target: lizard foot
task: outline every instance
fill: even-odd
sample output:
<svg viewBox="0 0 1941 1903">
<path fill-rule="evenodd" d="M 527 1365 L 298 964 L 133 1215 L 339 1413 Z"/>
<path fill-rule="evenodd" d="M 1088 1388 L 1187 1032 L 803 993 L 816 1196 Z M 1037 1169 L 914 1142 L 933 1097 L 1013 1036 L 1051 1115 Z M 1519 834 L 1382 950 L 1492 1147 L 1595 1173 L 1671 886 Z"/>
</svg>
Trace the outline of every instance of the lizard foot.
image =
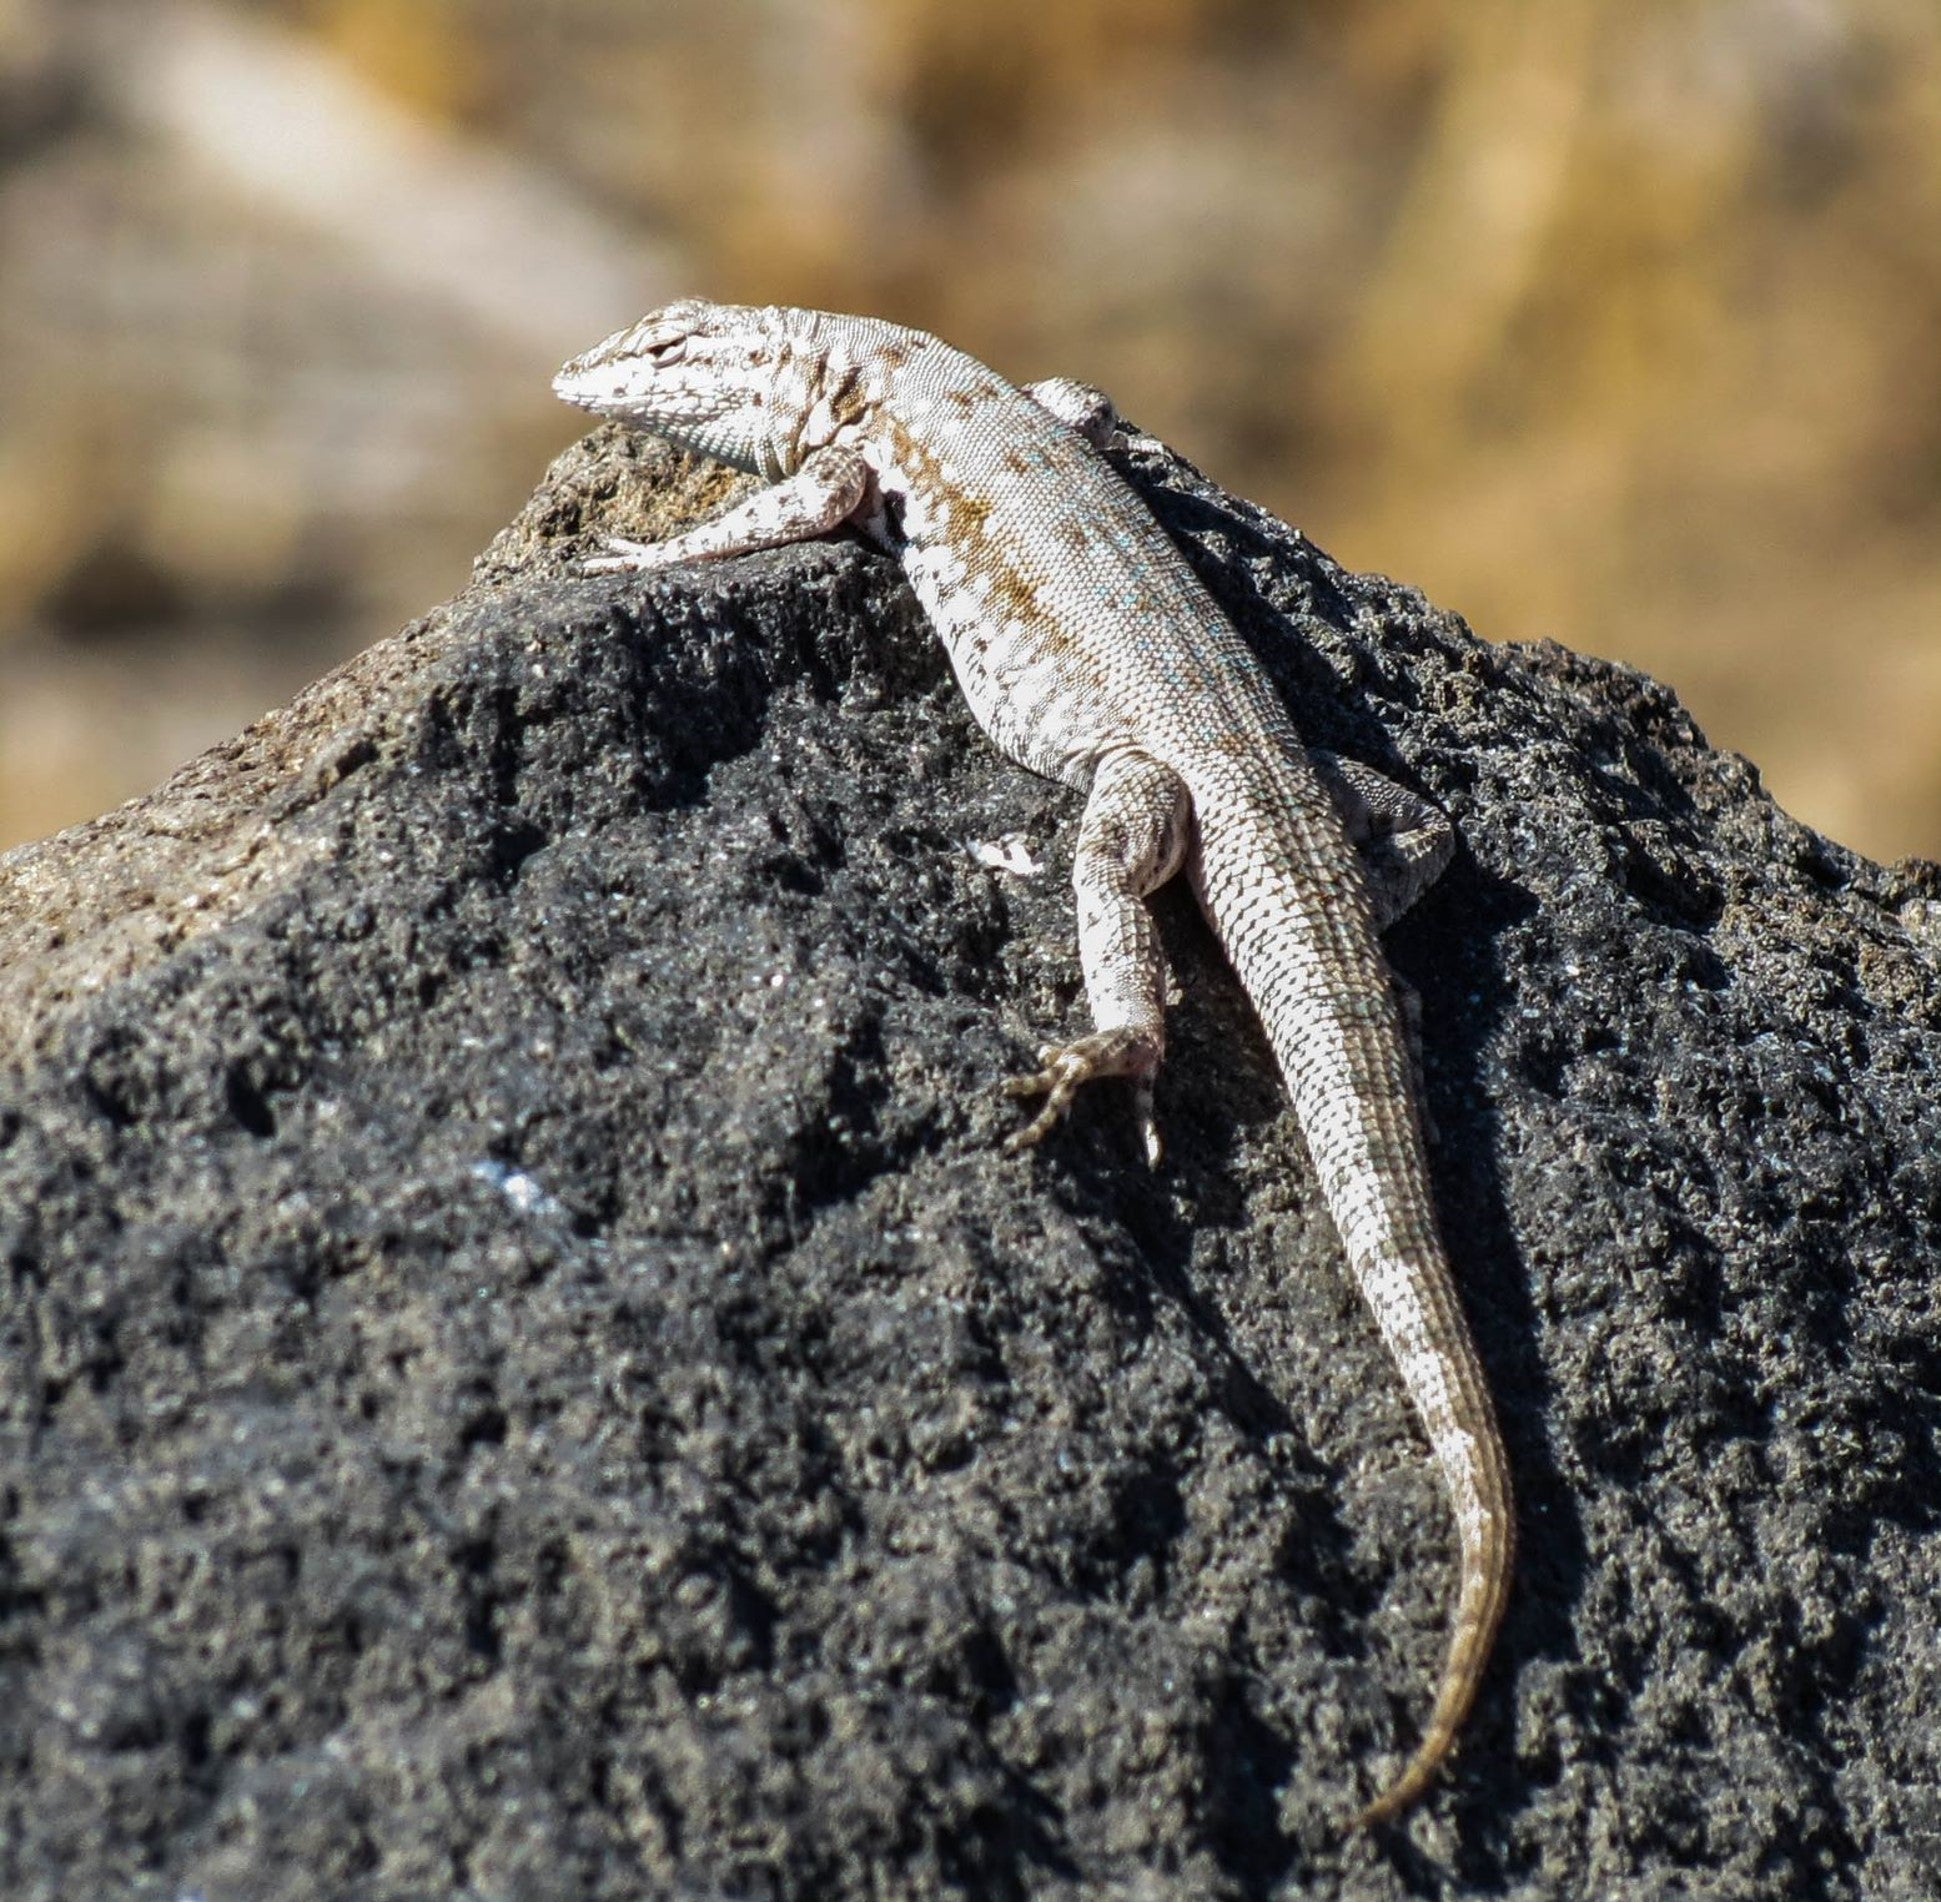
<svg viewBox="0 0 1941 1903">
<path fill-rule="evenodd" d="M 665 551 L 665 545 L 645 543 L 620 537 L 605 537 L 608 553 L 586 559 L 581 565 L 583 572 L 594 573 L 651 569 L 669 564 L 670 558 Z"/>
<path fill-rule="evenodd" d="M 1163 1151 L 1153 1111 L 1153 1081 L 1159 1059 L 1151 1038 L 1131 1029 L 1096 1031 L 1063 1046 L 1045 1046 L 1039 1053 L 1039 1071 L 1008 1080 L 1002 1088 L 1009 1097 L 1046 1097 L 1046 1102 L 1033 1121 L 1007 1138 L 1002 1148 L 1013 1155 L 1040 1142 L 1065 1117 L 1080 1087 L 1101 1077 L 1126 1076 L 1134 1083 L 1137 1116 L 1149 1166 L 1157 1166 Z"/>
</svg>

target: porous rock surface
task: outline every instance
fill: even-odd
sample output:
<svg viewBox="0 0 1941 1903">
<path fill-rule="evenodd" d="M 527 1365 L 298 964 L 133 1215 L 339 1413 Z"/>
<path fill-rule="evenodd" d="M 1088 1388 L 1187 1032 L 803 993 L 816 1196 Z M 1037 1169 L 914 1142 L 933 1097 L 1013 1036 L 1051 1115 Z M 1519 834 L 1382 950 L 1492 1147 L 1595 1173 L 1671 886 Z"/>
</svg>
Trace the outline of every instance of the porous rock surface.
<svg viewBox="0 0 1941 1903">
<path fill-rule="evenodd" d="M 722 477 L 604 432 L 562 459 L 463 595 L 118 813 L 0 861 L 0 1882 L 6 1894 L 1921 1894 L 1941 1889 L 1941 879 L 1933 866 L 1874 867 L 1796 825 L 1647 678 L 1555 648 L 1501 649 L 1154 454 L 1128 465 L 1280 683 L 1304 733 L 1424 789 L 1458 819 L 1465 849 L 1391 945 L 1422 999 L 1437 1192 L 1520 1489 L 1518 1589 L 1487 1686 L 1450 1776 L 1400 1830 L 1342 1830 L 1417 1734 L 1442 1652 L 1453 1544 L 1438 1481 L 1341 1260 L 1251 1012 L 1182 894 L 1160 907 L 1182 990 L 1160 1102 L 1170 1159 L 1147 1173 L 1121 1095 L 1102 1085 L 1037 1154 L 999 1153 L 1020 1112 L 994 1086 L 1083 1018 L 1064 877 L 1076 800 L 1000 761 L 973 729 L 892 563 L 847 541 L 640 579 L 574 573 L 595 530 L 656 534 L 720 499 Z"/>
</svg>

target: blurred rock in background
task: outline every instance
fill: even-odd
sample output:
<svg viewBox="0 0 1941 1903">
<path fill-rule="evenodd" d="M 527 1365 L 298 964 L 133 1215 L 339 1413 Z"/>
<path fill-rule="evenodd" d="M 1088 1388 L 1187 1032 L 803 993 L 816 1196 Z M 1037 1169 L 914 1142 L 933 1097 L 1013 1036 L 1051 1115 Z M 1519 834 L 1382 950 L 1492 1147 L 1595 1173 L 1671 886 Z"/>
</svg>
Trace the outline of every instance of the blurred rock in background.
<svg viewBox="0 0 1941 1903">
<path fill-rule="evenodd" d="M 1674 682 L 1716 740 L 1751 753 L 1798 815 L 1872 854 L 1941 853 L 1941 18 L 1927 0 L 983 0 L 0 0 L 0 847 L 99 811 L 445 594 L 579 424 L 546 390 L 555 362 L 679 292 L 871 311 L 934 328 L 1019 378 L 1067 371 L 1110 387 L 1132 416 L 1347 560 L 1418 584 L 1495 639 L 1545 636 L 1638 663 Z"/>
</svg>

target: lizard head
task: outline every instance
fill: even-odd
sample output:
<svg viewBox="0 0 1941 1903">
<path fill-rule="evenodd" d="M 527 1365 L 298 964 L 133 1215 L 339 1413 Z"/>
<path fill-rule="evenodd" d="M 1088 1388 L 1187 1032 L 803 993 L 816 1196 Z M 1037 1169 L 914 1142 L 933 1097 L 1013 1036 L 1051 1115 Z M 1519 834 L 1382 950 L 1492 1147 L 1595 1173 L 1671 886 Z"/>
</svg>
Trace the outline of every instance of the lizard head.
<svg viewBox="0 0 1941 1903">
<path fill-rule="evenodd" d="M 567 402 L 747 470 L 774 475 L 778 429 L 786 431 L 788 418 L 778 415 L 778 373 L 790 359 L 778 312 L 687 298 L 657 309 L 566 363 L 552 381 L 555 392 Z"/>
</svg>

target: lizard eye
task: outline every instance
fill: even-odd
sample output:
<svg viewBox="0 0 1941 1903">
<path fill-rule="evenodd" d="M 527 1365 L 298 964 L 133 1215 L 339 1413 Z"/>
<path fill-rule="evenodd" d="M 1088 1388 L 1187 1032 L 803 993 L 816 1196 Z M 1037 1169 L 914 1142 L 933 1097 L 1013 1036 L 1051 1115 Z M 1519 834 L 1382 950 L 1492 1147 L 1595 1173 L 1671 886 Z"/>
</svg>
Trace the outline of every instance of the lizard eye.
<svg viewBox="0 0 1941 1903">
<path fill-rule="evenodd" d="M 679 337 L 649 347 L 646 354 L 656 366 L 667 366 L 679 362 L 685 354 L 687 342 L 686 337 Z"/>
</svg>

